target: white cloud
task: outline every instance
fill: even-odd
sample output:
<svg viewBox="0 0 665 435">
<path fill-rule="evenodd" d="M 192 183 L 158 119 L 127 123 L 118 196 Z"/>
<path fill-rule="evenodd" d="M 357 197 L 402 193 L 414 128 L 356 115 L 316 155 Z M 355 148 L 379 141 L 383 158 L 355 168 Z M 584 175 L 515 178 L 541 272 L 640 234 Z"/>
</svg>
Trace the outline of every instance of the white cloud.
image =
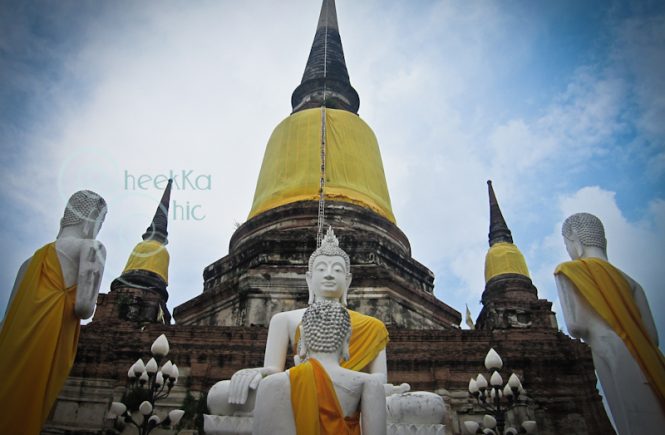
<svg viewBox="0 0 665 435">
<path fill-rule="evenodd" d="M 627 19 L 618 24 L 617 39 L 613 54 L 618 65 L 626 70 L 633 80 L 632 84 L 635 95 L 635 99 L 639 107 L 638 118 L 638 126 L 646 135 L 659 141 L 662 150 L 665 133 L 665 126 L 662 121 L 665 117 L 665 14 L 661 13 L 645 17 Z"/>
<path fill-rule="evenodd" d="M 616 79 L 605 79 L 583 67 L 575 75 L 564 92 L 560 93 L 542 115 L 531 120 L 519 118 L 511 119 L 495 127 L 488 137 L 491 154 L 491 163 L 493 172 L 508 178 L 522 178 L 526 175 L 545 169 L 550 170 L 556 165 L 560 165 L 562 170 L 575 169 L 584 161 L 599 155 L 606 154 L 614 141 L 613 136 L 620 132 L 624 127 L 621 117 L 624 88 L 622 80 Z"/>
</svg>

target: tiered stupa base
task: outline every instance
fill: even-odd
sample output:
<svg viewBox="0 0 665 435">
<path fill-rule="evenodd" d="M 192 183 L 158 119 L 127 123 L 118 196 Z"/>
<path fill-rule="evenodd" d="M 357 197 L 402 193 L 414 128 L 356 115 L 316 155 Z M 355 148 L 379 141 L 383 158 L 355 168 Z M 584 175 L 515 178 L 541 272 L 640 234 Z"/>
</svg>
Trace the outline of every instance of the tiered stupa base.
<svg viewBox="0 0 665 435">
<path fill-rule="evenodd" d="M 256 216 L 239 227 L 230 241 L 229 254 L 204 269 L 204 293 L 174 309 L 174 318 L 181 325 L 267 326 L 272 316 L 279 312 L 302 308 L 307 305 L 308 295 L 305 278 L 310 254 L 316 249 L 316 234 L 318 211 L 318 202 L 304 201 L 282 206 Z M 380 319 L 386 324 L 411 329 L 457 329 L 461 319 L 460 313 L 433 296 L 434 275 L 430 270 L 412 258 L 408 239 L 396 225 L 365 208 L 348 203 L 328 201 L 326 205 L 326 225 L 331 225 L 340 241 L 340 246 L 350 255 L 353 278 L 348 297 L 349 308 Z"/>
</svg>

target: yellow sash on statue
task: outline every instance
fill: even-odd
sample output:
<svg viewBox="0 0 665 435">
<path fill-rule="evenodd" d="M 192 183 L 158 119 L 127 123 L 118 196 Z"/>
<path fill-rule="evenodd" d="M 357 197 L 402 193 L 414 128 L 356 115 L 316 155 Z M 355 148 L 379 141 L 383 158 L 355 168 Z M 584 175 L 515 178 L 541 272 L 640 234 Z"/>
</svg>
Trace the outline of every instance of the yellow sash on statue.
<svg viewBox="0 0 665 435">
<path fill-rule="evenodd" d="M 291 401 L 297 435 L 360 435 L 359 412 L 350 417 L 345 418 L 334 389 L 332 382 L 325 370 L 317 360 L 311 358 L 297 366 L 289 369 L 289 375 L 291 390 Z"/>
<path fill-rule="evenodd" d="M 386 347 L 389 340 L 387 330 L 383 322 L 371 316 L 364 315 L 352 310 L 348 310 L 351 322 L 351 336 L 349 346 L 349 351 L 350 357 L 348 361 L 341 362 L 341 366 L 347 369 L 356 371 L 360 371 L 376 358 L 377 355 Z M 300 338 L 300 326 L 295 331 L 295 338 L 294 353 L 297 354 L 298 345 Z"/>
<path fill-rule="evenodd" d="M 2 378 L 0 385 L 0 432 L 8 434 L 39 434 L 74 362 L 81 323 L 74 313 L 76 286 L 65 289 L 63 276 L 54 243 L 49 243 L 35 252 L 18 287 L 7 313 L 0 337 L 0 371 Z"/>
<path fill-rule="evenodd" d="M 584 258 L 560 264 L 555 270 L 555 274 L 562 274 L 573 282 L 583 297 L 608 324 L 623 341 L 641 368 L 647 380 L 660 402 L 662 408 L 665 409 L 665 359 L 659 349 L 651 340 L 645 329 L 642 318 L 633 298 L 630 285 L 618 270 L 606 261 L 595 258 Z"/>
</svg>

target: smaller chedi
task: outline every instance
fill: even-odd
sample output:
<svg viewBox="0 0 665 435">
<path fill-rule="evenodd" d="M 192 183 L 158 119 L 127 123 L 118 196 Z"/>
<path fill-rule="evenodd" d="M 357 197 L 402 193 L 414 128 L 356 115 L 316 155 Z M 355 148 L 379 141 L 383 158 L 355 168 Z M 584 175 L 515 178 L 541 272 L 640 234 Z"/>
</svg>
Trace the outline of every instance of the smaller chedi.
<svg viewBox="0 0 665 435">
<path fill-rule="evenodd" d="M 570 334 L 585 341 L 591 348 L 594 364 L 613 417 L 619 435 L 632 435 L 661 433 L 665 423 L 665 359 L 658 348 L 658 335 L 645 293 L 639 284 L 608 262 L 606 250 L 607 245 L 603 224 L 597 217 L 588 213 L 576 213 L 563 222 L 562 233 L 567 250 L 572 260 L 561 264 L 555 269 L 555 277 L 565 321 Z"/>
<path fill-rule="evenodd" d="M 339 360 L 349 360 L 349 342 L 351 334 L 351 325 L 349 313 L 339 302 L 329 301 L 314 302 L 307 308 L 302 319 L 302 335 L 299 352 L 304 361 L 287 371 L 270 375 L 261 382 L 258 390 L 254 414 L 253 433 L 257 435 L 297 434 L 306 435 L 318 433 L 323 435 L 358 434 L 362 433 L 380 435 L 386 433 L 386 407 L 383 377 L 379 374 L 373 375 L 343 368 Z"/>
<path fill-rule="evenodd" d="M 0 427 L 4 433 L 30 435 L 39 433 L 73 365 L 77 349 L 81 320 L 92 317 L 104 269 L 106 254 L 105 248 L 96 238 L 107 212 L 106 201 L 99 195 L 86 189 L 73 194 L 67 203 L 56 240 L 37 250 L 19 269 L 0 333 L 0 372 L 4 375 L 0 386 Z"/>
<path fill-rule="evenodd" d="M 166 245 L 168 244 L 168 214 L 173 180 L 169 179 L 153 218 L 150 224 L 142 236 L 143 240 L 135 246 L 128 259 L 122 274 L 111 282 L 111 290 L 121 294 L 123 298 L 118 315 L 123 319 L 143 323 L 157 322 L 170 324 L 171 316 L 166 305 L 169 295 L 167 290 L 168 282 L 168 273 L 170 258 Z"/>
</svg>

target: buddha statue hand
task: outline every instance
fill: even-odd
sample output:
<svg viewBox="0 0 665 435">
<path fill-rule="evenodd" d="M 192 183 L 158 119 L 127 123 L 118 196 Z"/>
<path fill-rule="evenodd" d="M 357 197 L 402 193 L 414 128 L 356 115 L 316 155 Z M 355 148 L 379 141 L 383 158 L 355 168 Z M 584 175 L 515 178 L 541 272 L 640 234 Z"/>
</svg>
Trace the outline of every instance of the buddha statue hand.
<svg viewBox="0 0 665 435">
<path fill-rule="evenodd" d="M 246 369 L 242 369 L 238 371 L 232 376 L 230 386 L 230 392 L 228 402 L 232 404 L 244 405 L 247 400 L 249 389 L 256 390 L 264 375 L 264 370 L 257 368 L 248 368 Z"/>
<path fill-rule="evenodd" d="M 386 383 L 385 385 L 384 383 L 384 389 L 386 397 L 390 396 L 394 394 L 402 394 L 408 392 L 411 388 L 409 384 L 407 383 L 403 383 L 397 386 L 393 384 Z"/>
</svg>

